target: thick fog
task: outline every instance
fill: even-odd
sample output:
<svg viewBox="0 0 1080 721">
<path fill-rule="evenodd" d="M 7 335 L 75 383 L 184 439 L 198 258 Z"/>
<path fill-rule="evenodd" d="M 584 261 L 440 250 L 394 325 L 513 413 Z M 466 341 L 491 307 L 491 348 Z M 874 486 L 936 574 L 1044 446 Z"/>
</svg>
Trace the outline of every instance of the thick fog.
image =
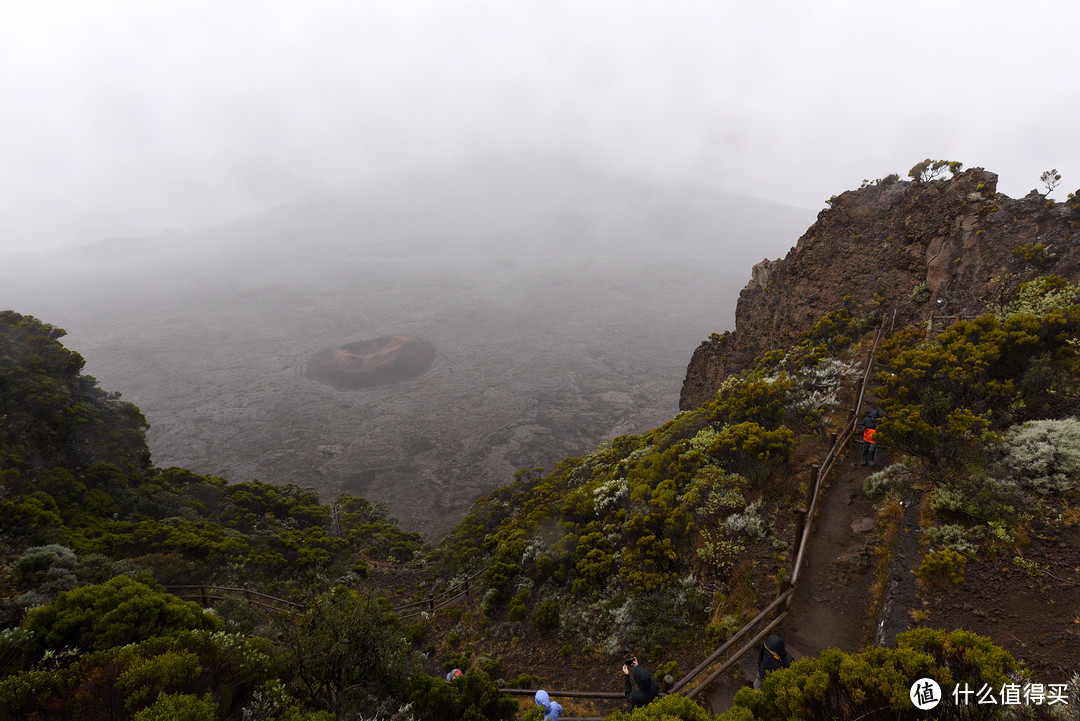
<svg viewBox="0 0 1080 721">
<path fill-rule="evenodd" d="M 982 166 L 1001 174 L 1001 190 L 1015 197 L 1039 186 L 1040 172 L 1056 167 L 1064 178 L 1055 198 L 1080 185 L 1080 146 L 1071 140 L 1077 126 L 1080 5 L 1068 0 L 1026 4 L 1000 0 L 921 0 L 887 4 L 848 0 L 736 3 L 627 0 L 445 1 L 127 0 L 39 0 L 0 3 L 0 82 L 6 101 L 0 127 L 0 250 L 61 245 L 210 225 L 355 177 L 492 150 L 565 149 L 656 178 L 687 176 L 729 190 L 816 210 L 828 197 L 932 156 Z"/>
<path fill-rule="evenodd" d="M 468 162 L 443 162 L 347 183 L 209 229 L 100 243 L 0 266 L 0 303 L 67 329 L 66 343 L 86 357 L 88 372 L 141 408 L 152 426 L 147 437 L 156 465 L 177 465 L 237 481 L 258 480 L 317 487 L 327 500 L 344 491 L 385 503 L 405 527 L 436 539 L 459 520 L 475 497 L 510 481 L 518 468 L 551 467 L 563 458 L 592 452 L 603 440 L 656 427 L 676 414 L 681 381 L 693 348 L 712 332 L 731 328 L 737 296 L 754 261 L 783 254 L 813 218 L 809 212 L 693 185 L 642 182 L 563 154 L 514 152 L 480 155 Z M 422 353 L 375 379 L 350 375 L 350 350 L 388 337 L 408 339 Z"/>
<path fill-rule="evenodd" d="M 7 102 L 0 118 L 0 305 L 67 329 L 66 344 L 86 357 L 86 371 L 144 410 L 153 461 L 229 478 L 316 486 L 327 499 L 346 491 L 386 503 L 404 526 L 435 540 L 458 520 L 475 497 L 509 481 L 515 472 L 590 452 L 606 438 L 649 430 L 675 415 L 685 367 L 698 342 L 733 325 L 736 300 L 755 262 L 784 255 L 830 196 L 932 157 L 979 165 L 1001 174 L 1000 191 L 1023 196 L 1053 166 L 1064 178 L 1053 198 L 1080 184 L 1075 68 L 1079 6 L 1063 2 L 1026 6 L 1002 2 L 813 3 L 609 2 L 184 0 L 37 1 L 0 3 L 0 81 Z M 336 383 L 352 351 L 384 338 L 421 352 L 412 361 L 420 374 L 388 384 Z M 331 383 L 310 368 L 313 361 L 332 364 Z"/>
</svg>

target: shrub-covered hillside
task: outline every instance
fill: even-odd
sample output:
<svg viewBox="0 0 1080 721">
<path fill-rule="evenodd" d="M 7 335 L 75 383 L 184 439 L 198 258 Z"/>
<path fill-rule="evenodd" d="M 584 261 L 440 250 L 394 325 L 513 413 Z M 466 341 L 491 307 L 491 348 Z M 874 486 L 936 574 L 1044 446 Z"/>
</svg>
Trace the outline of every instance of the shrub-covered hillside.
<svg viewBox="0 0 1080 721">
<path fill-rule="evenodd" d="M 841 309 L 826 316 L 791 352 L 766 354 L 754 370 L 728 379 L 714 400 L 646 434 L 616 438 L 585 458 L 566 459 L 550 473 L 522 472 L 513 484 L 482 499 L 435 553 L 449 571 L 487 563 L 483 609 L 490 614 L 504 608 L 511 618 L 558 630 L 563 639 L 612 657 L 627 648 L 646 649 L 665 659 L 680 641 L 700 647 L 706 626 L 705 644 L 722 641 L 757 612 L 759 600 L 771 600 L 789 571 L 796 518 L 806 493 L 806 464 L 824 454 L 827 429 L 846 423 L 851 383 L 860 370 L 858 338 L 877 325 L 878 316 Z"/>
<path fill-rule="evenodd" d="M 851 304 L 828 313 L 788 350 L 762 353 L 753 369 L 727 378 L 712 400 L 645 434 L 615 438 L 589 455 L 518 474 L 514 482 L 482 499 L 437 549 L 428 549 L 362 498 L 341 497 L 328 507 L 309 489 L 210 478 L 149 462 L 141 413 L 82 374 L 82 358 L 61 346 L 62 330 L 10 311 L 0 313 L 0 482 L 0 718 L 23 719 L 352 719 L 397 714 L 401 719 L 513 718 L 519 703 L 496 689 L 496 679 L 516 677 L 516 686 L 593 684 L 583 666 L 610 671 L 628 652 L 645 654 L 656 673 L 678 676 L 741 628 L 789 583 L 795 535 L 806 500 L 812 467 L 851 417 L 852 392 L 886 308 Z M 822 653 L 770 678 L 763 690 L 740 690 L 727 718 L 855 718 L 887 707 L 899 718 L 912 711 L 903 689 L 912 674 L 938 673 L 946 682 L 1015 683 L 1068 681 L 1064 657 L 1076 648 L 1070 615 L 1045 619 L 1060 639 L 1044 646 L 973 633 L 946 612 L 986 593 L 970 581 L 998 573 L 1001 594 L 1041 593 L 1069 605 L 1079 571 L 1046 561 L 1051 545 L 1079 536 L 1080 404 L 1080 307 L 1076 285 L 1050 275 L 1021 284 L 994 312 L 941 328 L 897 328 L 881 344 L 868 402 L 884 412 L 879 434 L 891 465 L 866 479 L 865 492 L 877 505 L 877 529 L 865 550 L 878 581 L 863 610 L 867 641 L 879 622 L 919 627 L 885 644 Z M 450 586 L 480 571 L 481 593 L 405 624 L 373 583 L 372 562 L 421 560 L 431 560 L 431 586 Z M 275 612 L 234 599 L 218 600 L 208 610 L 178 596 L 177 584 L 246 584 L 297 604 Z M 706 709 L 674 696 L 648 712 L 680 718 L 709 718 Z M 905 595 L 887 601 L 886 579 L 900 556 L 908 560 Z M 440 676 L 454 666 L 467 672 L 451 684 Z M 797 588 L 795 604 L 813 602 Z"/>
<path fill-rule="evenodd" d="M 143 433 L 147 422 L 136 408 L 81 374 L 83 359 L 59 343 L 64 332 L 34 318 L 7 311 L 0 313 L 0 610 L 0 719 L 311 719 L 350 718 L 407 703 L 410 682 L 423 684 L 418 663 L 395 613 L 361 581 L 371 560 L 412 560 L 426 550 L 416 535 L 402 532 L 378 509 L 359 497 L 341 497 L 331 506 L 320 505 L 314 490 L 249 482 L 232 484 L 177 468 L 159 469 L 151 465 Z M 221 600 L 208 610 L 168 592 L 162 584 L 248 585 L 294 599 L 292 613 L 265 613 L 243 601 Z"/>
<path fill-rule="evenodd" d="M 851 382 L 884 309 L 863 307 L 831 311 L 789 351 L 764 353 L 753 371 L 727 377 L 714 399 L 646 434 L 616 438 L 587 457 L 566 460 L 550 472 L 523 472 L 511 485 L 484 498 L 435 553 L 449 572 L 487 565 L 482 613 L 527 629 L 543 629 L 555 644 L 614 662 L 627 650 L 641 651 L 666 669 L 672 659 L 702 658 L 760 610 L 782 588 L 792 564 L 793 534 L 806 491 L 807 467 L 824 455 L 826 433 L 840 429 L 850 416 Z M 1028 558 L 1075 531 L 1080 490 L 1075 478 L 1080 404 L 1080 310 L 1076 285 L 1047 275 L 1017 285 L 1012 296 L 990 313 L 928 332 L 926 327 L 893 329 L 880 348 L 867 402 L 884 412 L 879 437 L 894 464 L 869 478 L 865 491 L 879 506 L 878 531 L 866 551 L 879 578 L 865 608 L 866 639 L 883 614 L 885 587 L 905 518 L 913 524 L 915 576 L 906 576 L 914 607 L 892 607 L 904 626 L 935 626 L 934 603 L 964 604 L 963 567 L 1008 560 L 1014 581 L 1006 588 L 1020 588 L 1033 578 L 1068 588 L 1076 581 L 1038 573 L 1049 568 Z M 1066 661 L 1058 663 L 1006 638 L 1018 651 L 1068 678 Z M 1075 611 L 1067 618 L 1046 619 L 1070 635 Z"/>
<path fill-rule="evenodd" d="M 240 583 L 279 584 L 347 574 L 366 558 L 409 560 L 423 548 L 416 535 L 403 533 L 363 498 L 343 496 L 331 507 L 321 505 L 313 489 L 250 482 L 230 484 L 223 479 L 201 476 L 180 468 L 158 469 L 151 464 L 144 436 L 146 420 L 136 407 L 97 387 L 95 379 L 81 374 L 84 360 L 59 342 L 65 331 L 10 311 L 0 312 L 0 409 L 4 422 L 0 443 L 0 479 L 4 485 L 0 506 L 0 532 L 20 545 L 63 544 L 78 553 L 132 558 L 167 583 Z"/>
</svg>

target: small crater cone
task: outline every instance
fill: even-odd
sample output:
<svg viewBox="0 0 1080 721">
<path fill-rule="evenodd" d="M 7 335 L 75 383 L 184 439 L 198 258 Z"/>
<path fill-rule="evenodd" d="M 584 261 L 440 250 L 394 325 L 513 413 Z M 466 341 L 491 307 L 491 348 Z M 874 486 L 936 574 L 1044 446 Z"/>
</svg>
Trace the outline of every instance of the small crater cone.
<svg viewBox="0 0 1080 721">
<path fill-rule="evenodd" d="M 429 341 L 406 335 L 392 335 L 349 343 L 336 348 L 323 349 L 314 354 L 307 364 L 305 376 L 339 390 L 351 390 L 400 382 L 418 377 L 430 370 L 435 357 L 435 348 Z"/>
</svg>

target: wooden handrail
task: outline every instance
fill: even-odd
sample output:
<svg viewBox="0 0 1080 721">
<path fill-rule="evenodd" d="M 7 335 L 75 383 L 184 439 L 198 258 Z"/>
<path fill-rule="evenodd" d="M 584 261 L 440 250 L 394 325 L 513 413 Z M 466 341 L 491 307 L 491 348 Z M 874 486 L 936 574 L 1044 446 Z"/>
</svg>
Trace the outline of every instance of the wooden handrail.
<svg viewBox="0 0 1080 721">
<path fill-rule="evenodd" d="M 421 614 L 424 610 L 431 611 L 449 604 L 472 591 L 470 583 L 489 568 L 490 564 L 475 572 L 463 581 L 439 593 L 421 600 L 408 603 L 394 607 L 394 611 L 399 614 L 404 611 L 426 605 L 426 609 L 404 615 L 401 619 L 411 618 Z M 459 588 L 465 589 L 438 603 L 434 602 L 452 593 Z"/>
<path fill-rule="evenodd" d="M 785 611 L 771 622 L 749 642 L 737 651 L 730 657 L 717 669 L 706 678 L 686 695 L 689 698 L 694 698 L 701 690 L 705 688 L 722 673 L 739 659 L 749 650 L 755 647 L 777 626 L 787 617 L 790 611 Z"/>
<path fill-rule="evenodd" d="M 669 693 L 677 692 L 691 681 L 703 670 L 713 663 L 724 653 L 744 636 L 758 623 L 794 593 L 795 588 L 791 587 L 780 594 L 762 611 L 752 620 L 746 624 L 735 634 L 719 648 L 710 655 L 696 667 L 685 675 L 670 689 Z"/>
<path fill-rule="evenodd" d="M 205 589 L 213 591 L 228 592 L 243 594 L 246 596 L 257 596 L 264 599 L 298 608 L 302 608 L 302 604 L 277 597 L 247 588 L 223 587 L 203 584 L 205 585 L 189 585 L 165 586 L 166 590 L 171 592 L 174 591 L 197 590 L 201 592 Z"/>
</svg>

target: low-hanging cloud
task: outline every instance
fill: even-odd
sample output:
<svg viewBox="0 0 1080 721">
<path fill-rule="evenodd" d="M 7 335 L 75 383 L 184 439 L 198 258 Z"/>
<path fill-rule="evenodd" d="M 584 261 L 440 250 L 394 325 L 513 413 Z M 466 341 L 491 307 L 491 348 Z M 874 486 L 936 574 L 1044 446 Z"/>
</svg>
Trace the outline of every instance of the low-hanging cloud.
<svg viewBox="0 0 1080 721">
<path fill-rule="evenodd" d="M 945 157 L 999 172 L 1003 192 L 1018 196 L 1037 186 L 1040 171 L 1056 166 L 1068 187 L 1080 186 L 1080 149 L 1068 141 L 1077 126 L 1079 97 L 1068 77 L 1080 54 L 1072 37 L 1080 7 L 1064 0 L 1030 7 L 994 0 L 941 3 L 924 0 L 889 7 L 847 0 L 805 3 L 773 1 L 745 5 L 706 2 L 598 1 L 500 2 L 496 0 L 387 2 L 247 0 L 82 3 L 42 0 L 0 8 L 0 81 L 8 101 L 0 124 L 0 251 L 156 233 L 169 226 L 198 227 L 262 208 L 352 177 L 484 151 L 539 147 L 569 149 L 619 167 L 660 177 L 695 176 L 721 187 L 811 208 L 864 179 L 905 170 L 924 157 Z"/>
</svg>

